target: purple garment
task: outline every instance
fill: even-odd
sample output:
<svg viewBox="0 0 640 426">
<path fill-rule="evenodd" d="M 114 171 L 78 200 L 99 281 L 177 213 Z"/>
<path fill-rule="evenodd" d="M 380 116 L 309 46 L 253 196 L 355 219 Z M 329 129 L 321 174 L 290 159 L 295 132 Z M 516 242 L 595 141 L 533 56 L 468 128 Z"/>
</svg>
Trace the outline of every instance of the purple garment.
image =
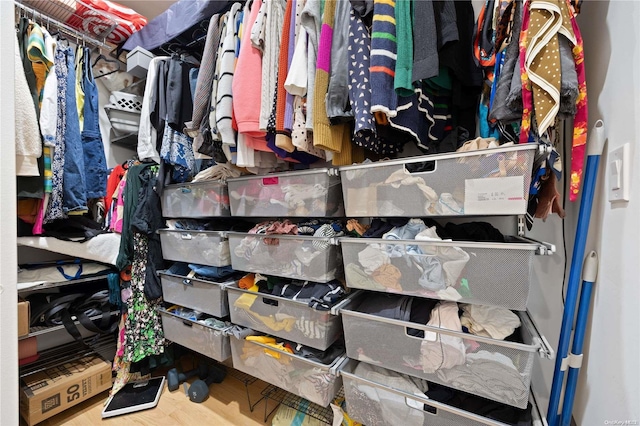
<svg viewBox="0 0 640 426">
<path fill-rule="evenodd" d="M 290 31 L 288 51 L 288 63 L 287 70 L 290 69 L 295 48 L 295 40 L 296 14 L 297 0 L 293 0 L 293 5 L 291 9 Z M 284 123 L 284 129 L 291 132 L 293 125 L 293 110 L 294 96 L 288 92 L 286 92 L 286 97 Z"/>
<path fill-rule="evenodd" d="M 292 160 L 299 163 L 307 165 L 311 164 L 319 160 L 319 158 L 312 155 L 303 151 L 295 150 L 294 152 L 290 153 L 280 148 L 275 145 L 275 134 L 271 133 L 267 133 L 266 138 L 267 143 L 267 147 L 273 151 L 276 155 L 278 157 L 285 160 Z"/>
<path fill-rule="evenodd" d="M 192 37 L 191 33 L 186 31 L 197 25 L 202 21 L 210 18 L 217 13 L 224 13 L 234 2 L 230 0 L 181 0 L 174 3 L 164 12 L 149 22 L 140 30 L 132 34 L 123 45 L 122 49 L 126 51 L 130 51 L 140 46 L 150 51 L 157 49 L 164 44 L 170 42 L 175 38 L 186 32 L 185 37 Z"/>
</svg>

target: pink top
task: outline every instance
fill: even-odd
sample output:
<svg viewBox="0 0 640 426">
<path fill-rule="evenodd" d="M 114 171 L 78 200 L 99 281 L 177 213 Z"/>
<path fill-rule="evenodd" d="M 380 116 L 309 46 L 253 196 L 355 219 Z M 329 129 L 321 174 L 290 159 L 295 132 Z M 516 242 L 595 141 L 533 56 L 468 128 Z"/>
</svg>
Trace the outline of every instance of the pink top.
<svg viewBox="0 0 640 426">
<path fill-rule="evenodd" d="M 259 125 L 261 98 L 261 93 L 259 89 L 262 85 L 262 76 L 260 71 L 262 67 L 262 57 L 260 51 L 251 44 L 251 29 L 257 17 L 262 1 L 254 1 L 246 27 L 242 29 L 243 34 L 234 76 L 232 84 L 233 101 L 233 110 L 238 132 L 243 133 L 251 138 L 248 144 L 251 148 L 263 151 L 271 151 L 266 147 L 265 132 L 260 130 Z"/>
</svg>

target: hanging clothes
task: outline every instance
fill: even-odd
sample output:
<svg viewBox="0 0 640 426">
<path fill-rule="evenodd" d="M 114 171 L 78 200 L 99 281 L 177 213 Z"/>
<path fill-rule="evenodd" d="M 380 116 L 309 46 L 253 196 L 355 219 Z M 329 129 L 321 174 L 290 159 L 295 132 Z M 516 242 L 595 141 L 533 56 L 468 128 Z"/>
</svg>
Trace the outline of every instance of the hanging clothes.
<svg viewBox="0 0 640 426">
<path fill-rule="evenodd" d="M 52 164 L 52 188 L 51 195 L 45 216 L 44 223 L 52 222 L 53 220 L 66 218 L 66 214 L 63 210 L 63 192 L 65 149 L 66 113 L 67 87 L 67 77 L 68 71 L 67 64 L 64 52 L 62 48 L 58 46 L 55 53 L 55 66 L 57 90 L 57 103 L 56 126 L 54 154 Z"/>
<path fill-rule="evenodd" d="M 14 41 L 14 77 L 15 81 L 14 85 L 15 89 L 14 95 L 15 105 L 15 139 L 16 161 L 16 174 L 19 176 L 39 176 L 38 159 L 42 154 L 42 145 L 40 137 L 35 107 L 33 103 L 24 101 L 30 98 L 30 93 L 28 84 L 20 57 L 20 50 L 17 37 Z"/>
<path fill-rule="evenodd" d="M 89 48 L 84 48 L 84 53 L 81 61 L 82 75 L 82 86 L 85 99 L 83 104 L 84 114 L 84 123 L 81 135 L 86 181 L 86 194 L 87 198 L 100 198 L 106 195 L 107 174 L 108 174 L 103 142 L 101 136 L 99 125 L 99 116 L 98 89 L 95 82 L 90 62 L 91 57 Z"/>
<path fill-rule="evenodd" d="M 62 103 L 65 108 L 64 142 L 63 197 L 62 208 L 65 214 L 85 214 L 88 210 L 87 204 L 85 171 L 83 150 L 76 99 L 75 86 L 76 82 L 75 57 L 73 50 L 69 47 L 58 50 L 66 63 L 67 70 L 65 83 L 67 87 L 65 99 Z"/>
<path fill-rule="evenodd" d="M 144 292 L 146 276 L 148 248 L 148 239 L 142 234 L 136 232 L 133 236 L 133 253 L 131 273 L 131 296 L 127 303 L 127 313 L 125 325 L 124 360 L 130 362 L 137 362 L 151 355 L 156 355 L 164 352 L 165 340 L 160 316 L 157 310 L 159 301 L 148 301 Z"/>
<path fill-rule="evenodd" d="M 20 56 L 23 67 L 23 71 L 29 88 L 30 96 L 36 111 L 36 116 L 39 120 L 40 109 L 39 102 L 39 96 L 32 62 L 28 57 L 27 50 L 29 43 L 31 24 L 28 18 L 22 17 L 19 22 L 17 31 Z M 44 197 L 43 180 L 41 176 L 20 176 L 16 179 L 18 202 L 20 204 L 27 202 L 36 207 L 37 202 L 29 199 L 35 199 L 40 200 Z M 42 157 L 38 162 L 39 171 L 43 169 Z"/>
</svg>

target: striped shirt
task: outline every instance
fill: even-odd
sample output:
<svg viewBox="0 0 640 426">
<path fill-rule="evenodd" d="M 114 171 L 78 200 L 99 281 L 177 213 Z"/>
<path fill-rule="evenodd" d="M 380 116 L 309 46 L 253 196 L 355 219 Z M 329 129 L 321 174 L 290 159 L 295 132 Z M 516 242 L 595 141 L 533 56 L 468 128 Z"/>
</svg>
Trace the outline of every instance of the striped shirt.
<svg viewBox="0 0 640 426">
<path fill-rule="evenodd" d="M 372 91 L 371 103 L 371 113 L 381 112 L 391 118 L 397 115 L 397 97 L 394 90 L 394 83 L 397 49 L 395 10 L 396 2 L 392 0 L 374 0 L 373 18 L 371 38 L 370 78 Z"/>
</svg>

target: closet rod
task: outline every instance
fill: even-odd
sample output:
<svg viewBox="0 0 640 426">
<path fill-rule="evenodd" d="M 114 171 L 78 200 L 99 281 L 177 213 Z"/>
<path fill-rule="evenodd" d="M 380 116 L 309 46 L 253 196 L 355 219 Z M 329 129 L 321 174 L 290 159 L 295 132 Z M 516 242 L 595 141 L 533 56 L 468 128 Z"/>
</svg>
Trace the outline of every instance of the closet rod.
<svg viewBox="0 0 640 426">
<path fill-rule="evenodd" d="M 68 36 L 76 39 L 79 43 L 82 39 L 83 43 L 99 48 L 106 47 L 107 44 L 94 38 L 90 37 L 51 17 L 33 8 L 29 7 L 17 0 L 14 0 L 15 6 L 25 12 L 24 15 L 30 17 L 36 21 L 42 26 L 47 27 L 47 25 L 51 25 Z"/>
</svg>

